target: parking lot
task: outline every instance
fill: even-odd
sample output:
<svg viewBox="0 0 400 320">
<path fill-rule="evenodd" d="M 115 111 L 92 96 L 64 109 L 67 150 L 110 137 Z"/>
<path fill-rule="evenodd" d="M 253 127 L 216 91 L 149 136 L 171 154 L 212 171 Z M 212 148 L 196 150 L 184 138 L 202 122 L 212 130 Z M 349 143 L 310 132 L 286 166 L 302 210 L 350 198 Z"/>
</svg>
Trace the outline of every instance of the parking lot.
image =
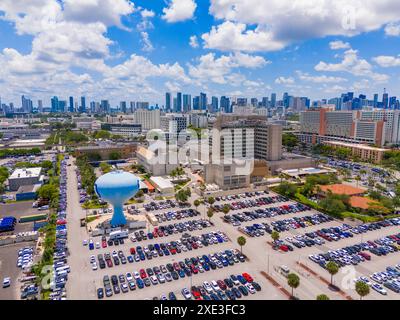
<svg viewBox="0 0 400 320">
<path fill-rule="evenodd" d="M 36 208 L 32 208 L 33 201 L 21 201 L 17 202 L 3 204 L 0 204 L 0 217 L 9 216 L 15 217 L 18 221 L 20 217 L 41 214 L 47 214 L 48 210 L 41 211 Z M 14 233 L 24 232 L 33 230 L 33 222 L 21 223 L 17 222 Z"/>
<path fill-rule="evenodd" d="M 77 236 L 69 240 L 71 254 L 69 261 L 71 268 L 68 284 L 68 299 L 97 299 L 98 289 L 104 288 L 103 278 L 108 275 L 109 279 L 114 275 L 118 278 L 123 275 L 128 286 L 127 276 L 151 269 L 164 268 L 169 264 L 188 262 L 187 258 L 198 257 L 240 248 L 236 241 L 239 236 L 245 236 L 247 243 L 242 249 L 247 261 L 207 271 L 192 273 L 167 282 L 162 276 L 163 283 L 151 284 L 139 289 L 136 282 L 133 291 L 124 285 L 124 291 L 102 299 L 148 299 L 168 297 L 172 291 L 177 299 L 185 299 L 181 289 L 187 288 L 190 292 L 192 286 L 201 286 L 204 281 L 221 280 L 247 272 L 261 286 L 261 290 L 240 299 L 288 299 L 287 293 L 291 290 L 287 284 L 287 280 L 280 270 L 283 265 L 300 276 L 301 285 L 294 291 L 297 298 L 314 300 L 318 294 L 326 294 L 332 299 L 344 299 L 344 295 L 331 289 L 321 278 L 330 280 L 330 273 L 309 259 L 310 255 L 323 253 L 395 233 L 398 227 L 392 226 L 330 241 L 320 236 L 316 236 L 313 241 L 311 235 L 324 231 L 342 230 L 346 222 L 336 221 L 308 208 L 303 208 L 294 202 L 280 197 L 272 192 L 240 198 L 222 199 L 215 204 L 220 205 L 246 200 L 249 205 L 232 209 L 227 216 L 252 216 L 251 212 L 273 212 L 270 215 L 266 214 L 239 221 L 239 225 L 228 222 L 223 213 L 216 212 L 211 220 L 212 226 L 189 229 L 187 222 L 203 219 L 208 205 L 204 204 L 197 208 L 198 213 L 192 215 L 179 213 L 183 210 L 196 209 L 167 206 L 149 210 L 158 219 L 159 225 L 137 233 L 131 232 L 136 241 L 125 239 L 123 244 L 109 246 L 106 240 L 104 247 L 101 237 L 92 238 L 94 242 L 100 245 L 92 251 L 82 242 L 89 239 L 85 229 L 79 227 L 79 218 L 86 216 L 79 204 L 80 197 L 76 187 L 76 176 L 73 166 L 68 168 L 69 187 L 68 194 L 70 199 L 67 210 L 69 218 L 68 225 Z M 375 272 L 384 271 L 387 266 L 394 266 L 398 264 L 397 258 L 398 253 L 394 252 L 385 256 L 379 257 L 374 255 L 371 260 L 350 267 L 353 273 L 349 276 L 349 266 L 342 268 L 334 278 L 334 282 L 347 295 L 355 299 L 359 298 L 353 287 L 354 279 L 362 275 L 368 276 Z M 201 241 L 203 235 L 220 231 L 227 237 L 228 241 L 205 246 L 177 251 L 172 254 L 170 249 L 176 249 L 176 243 L 182 242 L 182 236 L 187 234 Z M 282 243 L 293 248 L 286 252 L 279 247 L 273 249 L 270 232 L 274 230 L 279 231 Z M 266 229 L 251 236 L 240 229 L 254 224 L 268 226 L 270 233 Z M 368 299 L 379 298 L 398 299 L 397 293 L 389 292 L 385 297 L 372 289 Z M 100 268 L 99 253 L 104 258 L 109 255 L 113 265 Z M 122 252 L 126 260 L 115 265 L 113 250 L 115 256 Z M 271 203 L 260 204 L 255 199 L 273 197 Z M 179 233 L 176 223 L 187 228 Z M 139 257 L 137 250 L 139 246 L 144 258 Z M 141 236 L 146 235 L 146 239 L 137 240 L 137 234 Z M 91 260 L 92 254 L 96 263 L 95 271 Z M 273 280 L 268 279 L 260 272 L 266 272 Z M 197 196 L 193 194 L 189 202 L 193 203 Z M 152 251 L 158 251 L 149 259 L 148 254 Z M 164 248 L 169 248 L 169 254 L 165 253 Z M 254 206 L 248 200 L 255 200 Z M 270 208 L 284 208 L 276 211 Z M 163 229 L 162 236 L 157 233 Z M 297 242 L 305 245 L 296 246 Z"/>
<path fill-rule="evenodd" d="M 18 254 L 18 250 L 24 247 L 31 247 L 36 244 L 33 242 L 26 242 L 22 243 L 0 247 L 0 278 L 2 282 L 5 277 L 11 277 L 11 286 L 7 288 L 0 287 L 0 300 L 18 300 L 20 297 L 19 287 L 22 285 L 17 280 L 22 272 L 21 273 L 21 269 L 16 267 Z"/>
</svg>

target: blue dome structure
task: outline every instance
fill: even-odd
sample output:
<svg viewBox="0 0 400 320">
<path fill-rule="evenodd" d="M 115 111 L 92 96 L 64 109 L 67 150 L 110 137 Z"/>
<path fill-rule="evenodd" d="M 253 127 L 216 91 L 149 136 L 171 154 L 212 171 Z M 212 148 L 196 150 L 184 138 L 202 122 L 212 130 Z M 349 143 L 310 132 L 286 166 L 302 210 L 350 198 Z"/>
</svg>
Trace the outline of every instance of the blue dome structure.
<svg viewBox="0 0 400 320">
<path fill-rule="evenodd" d="M 134 196 L 140 189 L 139 181 L 140 181 L 138 177 L 130 173 L 119 170 L 117 171 L 113 171 L 106 174 L 97 179 L 95 183 L 95 190 L 100 198 L 112 204 L 114 208 L 114 213 L 111 222 L 111 226 L 114 227 L 125 225 L 127 221 L 123 213 L 123 205 L 126 201 Z"/>
</svg>

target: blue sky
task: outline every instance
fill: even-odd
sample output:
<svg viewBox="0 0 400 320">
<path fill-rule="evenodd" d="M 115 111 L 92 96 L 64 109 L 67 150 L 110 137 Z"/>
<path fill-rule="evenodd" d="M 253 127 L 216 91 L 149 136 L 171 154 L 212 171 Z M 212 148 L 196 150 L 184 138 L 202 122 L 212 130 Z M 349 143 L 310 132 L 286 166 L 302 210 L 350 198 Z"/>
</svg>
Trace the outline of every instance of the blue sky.
<svg viewBox="0 0 400 320">
<path fill-rule="evenodd" d="M 366 94 L 381 93 L 386 87 L 390 94 L 399 96 L 400 40 L 400 3 L 395 0 L 371 1 L 349 0 L 328 1 L 250 0 L 45 0 L 25 1 L 21 0 L 1 0 L 0 6 L 0 96 L 3 102 L 15 101 L 19 105 L 21 93 L 35 100 L 42 99 L 47 106 L 51 96 L 56 95 L 65 100 L 69 95 L 78 96 L 84 95 L 90 100 L 108 99 L 115 105 L 122 101 L 146 101 L 163 104 L 165 91 L 179 91 L 196 95 L 201 91 L 211 95 L 245 96 L 262 98 L 276 92 L 280 97 L 284 91 L 297 96 L 308 96 L 313 99 L 330 98 L 347 91 Z"/>
</svg>

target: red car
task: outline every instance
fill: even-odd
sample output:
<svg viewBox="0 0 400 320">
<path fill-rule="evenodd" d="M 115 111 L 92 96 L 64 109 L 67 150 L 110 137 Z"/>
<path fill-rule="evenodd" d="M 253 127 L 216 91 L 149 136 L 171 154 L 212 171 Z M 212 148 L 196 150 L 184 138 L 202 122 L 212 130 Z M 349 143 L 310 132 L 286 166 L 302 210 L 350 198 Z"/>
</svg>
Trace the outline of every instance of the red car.
<svg viewBox="0 0 400 320">
<path fill-rule="evenodd" d="M 201 297 L 201 293 L 200 293 L 199 289 L 194 286 L 193 285 L 191 292 L 192 290 L 192 294 L 195 298 L 196 299 Z"/>
<path fill-rule="evenodd" d="M 144 269 L 140 269 L 140 275 L 141 279 L 147 278 L 147 275 Z"/>
<path fill-rule="evenodd" d="M 59 225 L 65 225 L 67 223 L 66 220 L 60 219 L 62 220 L 57 220 L 56 224 Z"/>
<path fill-rule="evenodd" d="M 113 263 L 111 259 L 107 259 L 106 261 L 107 265 L 109 268 L 113 267 Z"/>
<path fill-rule="evenodd" d="M 191 269 L 192 273 L 197 274 L 198 273 L 198 269 L 193 265 L 191 265 Z"/>
<path fill-rule="evenodd" d="M 102 241 L 102 248 L 106 248 L 107 246 L 107 242 L 106 241 Z"/>
<path fill-rule="evenodd" d="M 285 252 L 288 252 L 289 250 L 287 246 L 286 245 L 282 245 L 278 248 L 281 250 Z"/>
<path fill-rule="evenodd" d="M 170 249 L 170 253 L 173 255 L 177 254 L 176 253 L 176 249 Z"/>
<path fill-rule="evenodd" d="M 198 247 L 197 243 L 193 242 L 192 245 L 193 249 L 198 249 Z"/>
<path fill-rule="evenodd" d="M 226 290 L 227 288 L 226 284 L 221 280 L 218 280 L 217 283 L 221 290 Z"/>
<path fill-rule="evenodd" d="M 247 273 L 243 273 L 242 275 L 246 280 L 247 281 L 250 283 L 253 282 L 253 278 Z"/>
<path fill-rule="evenodd" d="M 154 232 L 152 233 L 154 238 L 157 238 L 158 236 L 158 235 L 156 231 L 152 231 Z"/>
<path fill-rule="evenodd" d="M 133 247 L 131 248 L 130 249 L 130 254 L 132 255 L 136 254 L 136 251 L 134 247 Z"/>
<path fill-rule="evenodd" d="M 359 254 L 364 258 L 369 261 L 370 259 L 371 261 L 371 256 L 368 254 L 364 252 L 360 252 Z"/>
<path fill-rule="evenodd" d="M 178 263 L 176 262 L 174 262 L 173 265 L 175 271 L 179 271 L 181 269 Z"/>
</svg>

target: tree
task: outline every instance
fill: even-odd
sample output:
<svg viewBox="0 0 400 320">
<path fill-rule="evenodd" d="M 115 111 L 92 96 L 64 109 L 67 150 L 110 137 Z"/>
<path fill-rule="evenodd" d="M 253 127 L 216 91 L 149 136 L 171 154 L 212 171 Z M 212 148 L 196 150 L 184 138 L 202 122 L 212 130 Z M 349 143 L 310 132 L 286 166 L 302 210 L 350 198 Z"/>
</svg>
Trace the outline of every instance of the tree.
<svg viewBox="0 0 400 320">
<path fill-rule="evenodd" d="M 292 133 L 284 133 L 282 136 L 282 145 L 286 147 L 286 148 L 290 153 L 293 149 L 293 148 L 297 146 L 299 142 L 299 139 Z"/>
<path fill-rule="evenodd" d="M 223 215 L 227 215 L 230 211 L 230 206 L 227 204 L 225 204 L 222 209 L 222 212 L 225 214 Z"/>
<path fill-rule="evenodd" d="M 283 181 L 283 182 L 279 184 L 276 190 L 278 193 L 284 196 L 286 196 L 290 198 L 294 197 L 297 191 L 297 187 L 294 185 L 288 182 Z"/>
<path fill-rule="evenodd" d="M 213 197 L 209 197 L 207 200 L 208 203 L 212 206 L 215 202 L 215 198 Z"/>
<path fill-rule="evenodd" d="M 330 300 L 330 299 L 327 295 L 323 294 L 321 294 L 317 296 L 316 299 L 317 300 Z"/>
<path fill-rule="evenodd" d="M 339 269 L 339 268 L 338 264 L 332 261 L 329 261 L 326 266 L 327 271 L 328 271 L 331 276 L 331 286 L 333 283 L 333 276 L 338 273 Z"/>
<path fill-rule="evenodd" d="M 110 160 L 118 160 L 122 157 L 120 152 L 114 151 L 112 152 L 111 152 L 109 156 Z"/>
<path fill-rule="evenodd" d="M 38 191 L 38 196 L 41 198 L 51 201 L 58 196 L 59 192 L 58 193 L 58 189 L 55 185 L 51 184 L 48 184 L 41 186 Z"/>
<path fill-rule="evenodd" d="M 211 208 L 209 208 L 207 212 L 207 215 L 209 219 L 209 221 L 211 221 L 211 217 L 212 218 L 214 214 L 214 210 Z"/>
<path fill-rule="evenodd" d="M 275 231 L 274 230 L 271 234 L 271 237 L 275 243 L 280 237 L 280 236 L 279 232 Z"/>
<path fill-rule="evenodd" d="M 182 189 L 178 191 L 175 195 L 175 197 L 177 201 L 183 203 L 187 202 L 188 198 L 190 197 L 191 193 L 190 189 L 186 188 L 188 189 Z"/>
<path fill-rule="evenodd" d="M 198 206 L 199 207 L 201 203 L 199 199 L 194 200 L 194 203 L 193 203 L 197 211 Z"/>
<path fill-rule="evenodd" d="M 139 190 L 136 194 L 135 196 L 136 198 L 140 198 L 144 196 L 144 191 L 143 190 Z"/>
<path fill-rule="evenodd" d="M 359 294 L 360 298 L 361 301 L 363 297 L 367 296 L 370 292 L 370 288 L 365 282 L 361 281 L 357 281 L 355 284 L 355 289 L 358 294 Z"/>
<path fill-rule="evenodd" d="M 292 291 L 291 295 L 293 296 L 294 289 L 296 289 L 300 284 L 300 279 L 298 275 L 294 273 L 290 273 L 287 278 L 288 284 L 291 287 Z"/>
<path fill-rule="evenodd" d="M 242 252 L 242 248 L 246 243 L 246 238 L 242 236 L 240 236 L 239 238 L 238 236 L 237 242 L 238 244 L 241 248 L 241 254 Z"/>
</svg>

